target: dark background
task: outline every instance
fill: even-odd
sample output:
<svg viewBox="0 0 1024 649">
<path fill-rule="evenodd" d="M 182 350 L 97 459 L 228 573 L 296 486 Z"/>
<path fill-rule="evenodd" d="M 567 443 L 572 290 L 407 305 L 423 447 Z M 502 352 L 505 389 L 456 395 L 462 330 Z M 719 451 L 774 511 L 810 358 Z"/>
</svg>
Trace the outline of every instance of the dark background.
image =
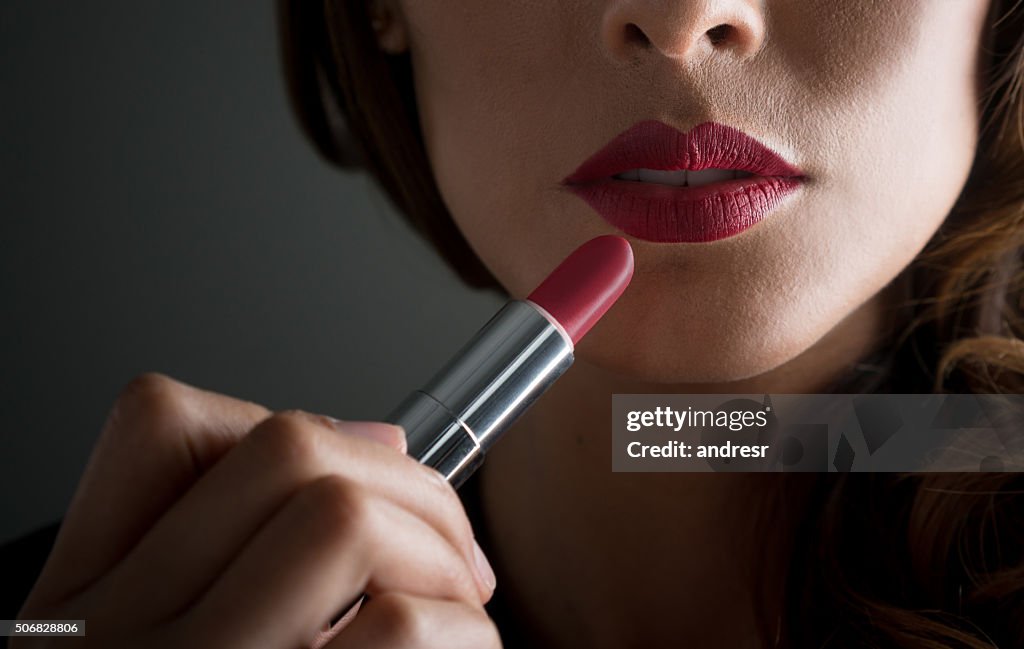
<svg viewBox="0 0 1024 649">
<path fill-rule="evenodd" d="M 157 370 L 202 387 L 257 401 L 275 409 L 295 407 L 353 419 L 381 419 L 409 389 L 424 381 L 495 309 L 497 297 L 469 292 L 405 226 L 365 175 L 339 173 L 318 159 L 289 113 L 279 62 L 271 1 L 50 3 L 6 0 L 0 3 L 0 215 L 2 431 L 0 443 L 0 543 L 63 515 L 107 411 L 121 386 L 140 371 Z"/>
</svg>

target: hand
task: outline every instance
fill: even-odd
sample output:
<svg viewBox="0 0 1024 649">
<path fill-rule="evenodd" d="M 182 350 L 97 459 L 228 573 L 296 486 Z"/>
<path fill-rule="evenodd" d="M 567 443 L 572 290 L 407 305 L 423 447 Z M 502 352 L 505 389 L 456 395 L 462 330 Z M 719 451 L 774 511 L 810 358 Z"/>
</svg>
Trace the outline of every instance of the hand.
<svg viewBox="0 0 1024 649">
<path fill-rule="evenodd" d="M 42 573 L 18 616 L 22 619 L 85 619 L 87 636 L 76 646 L 169 648 L 174 647 L 260 648 L 500 647 L 497 632 L 481 606 L 491 597 L 494 580 L 455 492 L 437 472 L 404 455 L 405 441 L 401 428 L 382 423 L 344 422 L 296 411 L 275 414 L 258 405 L 190 387 L 155 373 L 134 379 L 118 397 L 96 445 Z M 11 638 L 11 649 L 65 646 L 65 638 Z M 323 626 L 363 592 L 371 597 L 327 633 Z"/>
</svg>

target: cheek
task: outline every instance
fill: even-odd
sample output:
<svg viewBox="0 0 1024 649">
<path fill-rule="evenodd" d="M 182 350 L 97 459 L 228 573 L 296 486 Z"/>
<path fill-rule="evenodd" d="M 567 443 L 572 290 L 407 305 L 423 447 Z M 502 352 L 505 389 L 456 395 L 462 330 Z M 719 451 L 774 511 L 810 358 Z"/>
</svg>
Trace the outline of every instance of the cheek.
<svg viewBox="0 0 1024 649">
<path fill-rule="evenodd" d="M 579 200 L 564 194 L 559 182 L 580 162 L 575 130 L 593 126 L 580 123 L 580 108 L 592 109 L 588 96 L 601 81 L 596 69 L 583 74 L 576 64 L 594 44 L 581 45 L 588 13 L 580 2 L 474 0 L 470 2 L 410 3 L 408 21 L 414 27 L 412 55 L 421 125 L 436 181 L 450 213 L 478 256 L 513 295 L 526 295 L 562 257 L 591 236 L 607 233 L 609 229 L 575 203 Z"/>
<path fill-rule="evenodd" d="M 858 208 L 859 222 L 876 221 L 884 225 L 871 242 L 880 244 L 905 235 L 910 241 L 938 225 L 959 193 L 968 172 L 977 142 L 977 57 L 987 3 L 976 0 L 937 3 L 932 0 L 909 0 L 895 4 L 843 3 L 843 13 L 828 22 L 818 10 L 836 3 L 802 3 L 811 15 L 790 22 L 822 25 L 813 43 L 785 35 L 773 63 L 801 82 L 788 97 L 789 106 L 807 105 L 796 120 L 789 120 L 790 137 L 795 141 L 814 145 L 806 169 L 821 181 L 817 185 L 839 208 L 846 204 Z M 868 238 L 873 230 L 865 228 L 861 235 Z"/>
<path fill-rule="evenodd" d="M 860 28 L 826 33 L 816 38 L 814 48 L 831 43 L 827 51 L 807 48 L 794 34 L 792 41 L 783 41 L 762 64 L 761 78 L 775 80 L 772 103 L 778 114 L 761 114 L 762 123 L 773 125 L 803 158 L 799 164 L 812 179 L 803 191 L 762 225 L 716 250 L 693 251 L 667 259 L 663 251 L 645 250 L 639 262 L 658 271 L 639 274 L 621 306 L 585 342 L 580 354 L 600 365 L 658 382 L 702 382 L 735 380 L 767 372 L 805 352 L 880 291 L 910 263 L 938 229 L 958 197 L 969 172 L 977 142 L 976 55 L 985 8 L 978 3 L 953 3 L 940 7 L 908 3 L 902 7 L 917 10 L 890 25 L 891 16 L 857 16 Z M 751 103 L 739 112 L 748 116 L 764 110 Z M 634 341 L 625 352 L 618 351 L 624 339 Z M 726 106 L 730 98 L 722 93 L 715 101 Z"/>
<path fill-rule="evenodd" d="M 977 145 L 977 60 L 986 3 L 969 1 L 943 3 L 925 2 L 898 3 L 900 16 L 860 16 L 861 30 L 823 34 L 822 40 L 837 43 L 836 53 L 819 61 L 808 73 L 823 83 L 812 83 L 814 113 L 802 120 L 805 138 L 823 145 L 809 167 L 821 169 L 819 179 L 809 185 L 805 205 L 797 217 L 804 223 L 800 244 L 810 259 L 803 270 L 823 300 L 836 306 L 829 315 L 833 321 L 852 305 L 872 296 L 913 261 L 947 216 L 965 184 Z M 850 32 L 873 35 L 873 39 L 851 37 Z M 851 3 L 861 8 L 870 3 Z"/>
</svg>

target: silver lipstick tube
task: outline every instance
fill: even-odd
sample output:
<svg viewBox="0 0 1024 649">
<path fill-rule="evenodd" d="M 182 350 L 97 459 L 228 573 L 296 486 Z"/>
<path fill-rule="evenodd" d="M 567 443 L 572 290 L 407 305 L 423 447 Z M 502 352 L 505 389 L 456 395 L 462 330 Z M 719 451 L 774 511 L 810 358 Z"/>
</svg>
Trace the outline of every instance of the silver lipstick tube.
<svg viewBox="0 0 1024 649">
<path fill-rule="evenodd" d="M 456 489 L 480 466 L 486 453 L 496 441 L 573 362 L 573 346 L 567 335 L 532 302 L 517 300 L 508 303 L 442 368 L 424 388 L 409 395 L 386 420 L 405 429 L 409 455 L 439 471 Z"/>
</svg>

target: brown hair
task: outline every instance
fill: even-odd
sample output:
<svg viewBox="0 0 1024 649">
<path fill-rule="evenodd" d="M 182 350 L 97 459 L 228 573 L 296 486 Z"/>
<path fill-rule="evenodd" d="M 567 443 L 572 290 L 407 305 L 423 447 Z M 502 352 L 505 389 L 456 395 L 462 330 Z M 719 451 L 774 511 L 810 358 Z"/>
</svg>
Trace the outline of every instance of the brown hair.
<svg viewBox="0 0 1024 649">
<path fill-rule="evenodd" d="M 471 249 L 449 215 L 438 190 L 421 136 L 409 54 L 387 55 L 378 48 L 365 1 L 278 0 L 278 7 L 282 52 L 290 98 L 303 129 L 323 158 L 341 167 L 364 167 L 372 174 L 398 210 L 418 232 L 428 240 L 465 282 L 474 287 L 500 287 Z"/>
<path fill-rule="evenodd" d="M 789 476 L 767 512 L 810 494 L 793 535 L 792 562 L 785 595 L 787 611 L 778 632 L 782 646 L 881 646 L 972 649 L 1024 647 L 1024 473 L 867 474 Z M 892 343 L 891 362 L 879 387 L 888 391 L 1023 392 L 1024 348 L 1022 341 L 1024 221 L 1024 6 L 1017 0 L 1009 5 L 996 1 L 990 10 L 987 67 L 983 74 L 981 137 L 970 176 L 954 209 L 924 251 L 903 275 L 911 298 L 903 305 L 908 323 Z"/>
<path fill-rule="evenodd" d="M 781 511 L 792 521 L 791 555 L 784 594 L 785 612 L 780 620 L 764 622 L 765 642 L 785 646 L 1024 647 L 1024 482 L 1018 473 L 939 473 L 924 475 L 871 474 L 775 476 L 773 494 L 761 513 L 777 522 Z M 1024 385 L 1024 345 L 1021 341 L 1024 227 L 1024 6 L 1017 0 L 1010 6 L 995 0 L 991 8 L 981 136 L 970 178 L 956 206 L 922 254 L 897 280 L 909 298 L 896 308 L 901 325 L 865 372 L 853 372 L 835 391 L 926 392 L 1021 392 Z M 420 132 L 409 54 L 389 55 L 379 51 L 364 1 L 278 0 L 282 48 L 291 98 L 302 126 L 322 156 L 337 166 L 365 166 L 407 219 L 471 286 L 497 286 L 448 215 L 433 177 Z"/>
</svg>

